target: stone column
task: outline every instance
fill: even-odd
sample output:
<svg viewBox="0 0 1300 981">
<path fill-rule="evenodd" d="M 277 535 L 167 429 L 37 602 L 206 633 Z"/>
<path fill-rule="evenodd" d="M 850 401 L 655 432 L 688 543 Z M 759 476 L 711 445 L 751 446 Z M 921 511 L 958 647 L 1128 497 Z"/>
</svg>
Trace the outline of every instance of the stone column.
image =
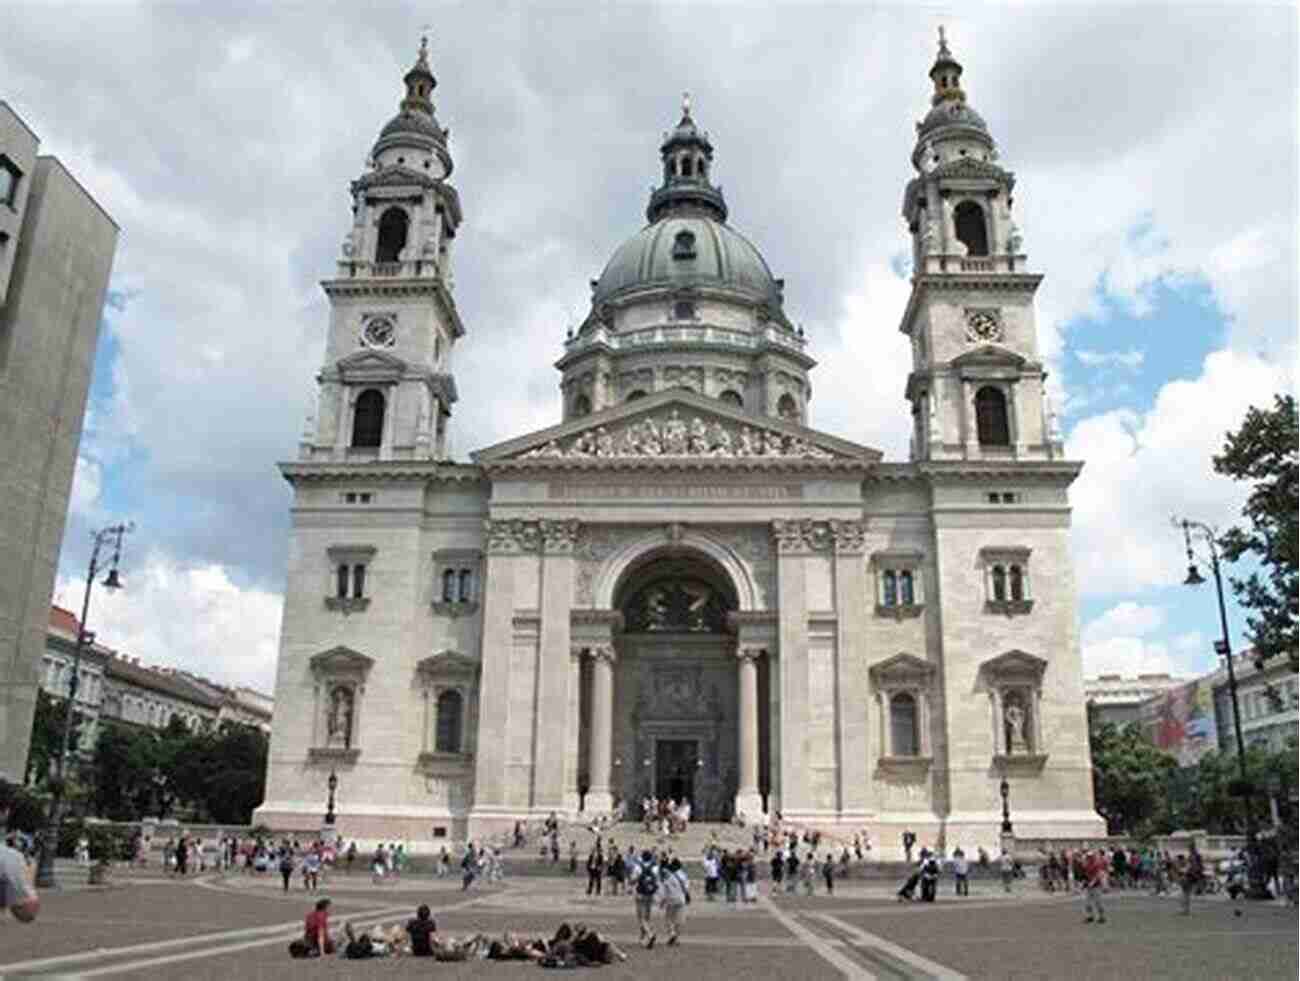
<svg viewBox="0 0 1300 981">
<path fill-rule="evenodd" d="M 606 813 L 613 809 L 612 793 L 610 786 L 613 702 L 613 665 L 616 657 L 613 648 L 608 646 L 598 646 L 588 650 L 592 665 L 592 695 L 588 755 L 590 785 L 585 800 L 584 810 L 588 813 Z"/>
<path fill-rule="evenodd" d="M 869 724 L 866 703 L 862 696 L 869 684 L 866 667 L 870 655 L 868 607 L 864 600 L 870 595 L 865 558 L 866 527 L 862 520 L 832 520 L 829 524 L 833 545 L 834 598 L 837 622 L 835 653 L 835 676 L 837 763 L 837 805 L 840 821 L 865 821 L 875 802 L 870 800 L 869 757 Z"/>
<path fill-rule="evenodd" d="M 814 529 L 812 522 L 778 521 L 772 525 L 777 555 L 777 571 L 779 670 L 774 673 L 774 684 L 779 690 L 779 752 L 774 755 L 780 768 L 776 776 L 780 789 L 780 806 L 786 818 L 799 819 L 811 809 L 805 742 L 810 714 L 805 560 L 813 551 L 810 539 Z"/>
<path fill-rule="evenodd" d="M 763 813 L 758 784 L 758 701 L 757 662 L 764 652 L 760 648 L 737 648 L 739 701 L 738 710 L 738 749 L 739 781 L 734 810 L 751 821 Z"/>
<path fill-rule="evenodd" d="M 571 647 L 570 636 L 574 570 L 573 549 L 580 523 L 573 519 L 552 520 L 542 519 L 539 524 L 543 556 L 542 565 L 540 646 L 536 684 L 535 757 L 533 807 L 539 811 L 563 810 L 565 798 L 564 778 L 568 711 L 570 703 L 569 689 L 573 679 L 570 667 Z"/>
</svg>

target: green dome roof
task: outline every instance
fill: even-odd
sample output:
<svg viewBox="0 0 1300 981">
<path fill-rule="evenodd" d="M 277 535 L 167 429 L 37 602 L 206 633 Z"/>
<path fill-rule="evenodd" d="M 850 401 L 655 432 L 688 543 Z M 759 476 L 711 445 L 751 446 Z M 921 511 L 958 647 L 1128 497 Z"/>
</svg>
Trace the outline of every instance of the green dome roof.
<svg viewBox="0 0 1300 981">
<path fill-rule="evenodd" d="M 696 286 L 725 288 L 748 294 L 755 299 L 781 305 L 781 289 L 756 247 L 729 226 L 710 217 L 698 215 L 670 215 L 644 228 L 625 242 L 615 251 L 596 284 L 592 300 L 594 306 L 625 291 L 640 288 Z"/>
</svg>

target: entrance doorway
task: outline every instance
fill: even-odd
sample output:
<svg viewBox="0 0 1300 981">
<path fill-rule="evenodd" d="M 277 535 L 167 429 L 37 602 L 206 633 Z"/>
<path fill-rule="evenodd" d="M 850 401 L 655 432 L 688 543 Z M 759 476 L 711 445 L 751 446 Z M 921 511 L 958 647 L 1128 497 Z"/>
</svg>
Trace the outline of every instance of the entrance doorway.
<svg viewBox="0 0 1300 981">
<path fill-rule="evenodd" d="M 685 800 L 694 808 L 694 780 L 698 762 L 698 741 L 685 739 L 657 739 L 655 747 L 655 796 L 661 800 L 667 799 L 677 802 Z"/>
</svg>

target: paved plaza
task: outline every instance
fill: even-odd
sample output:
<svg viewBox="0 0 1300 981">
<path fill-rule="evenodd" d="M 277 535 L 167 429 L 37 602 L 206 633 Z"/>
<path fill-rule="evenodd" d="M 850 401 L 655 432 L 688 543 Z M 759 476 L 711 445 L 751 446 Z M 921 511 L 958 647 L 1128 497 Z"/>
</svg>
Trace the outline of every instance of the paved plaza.
<svg viewBox="0 0 1300 981">
<path fill-rule="evenodd" d="M 376 886 L 361 874 L 335 876 L 320 893 L 334 899 L 334 925 L 350 920 L 358 926 L 404 922 L 421 901 L 431 905 L 441 933 L 457 935 L 510 931 L 550 936 L 561 921 L 585 921 L 628 951 L 627 963 L 586 970 L 608 978 L 663 978 L 928 979 L 1157 978 L 1208 979 L 1295 978 L 1297 974 L 1297 919 L 1295 911 L 1276 904 L 1237 907 L 1221 897 L 1198 899 L 1190 918 L 1177 915 L 1177 900 L 1132 892 L 1110 893 L 1105 926 L 1084 924 L 1080 897 L 1047 894 L 1025 884 L 1009 898 L 993 883 L 976 883 L 967 899 L 950 896 L 951 882 L 935 904 L 900 905 L 885 884 L 848 883 L 833 896 L 767 896 L 751 907 L 704 902 L 698 883 L 680 947 L 640 948 L 630 897 L 585 897 L 585 878 L 529 877 L 461 891 L 459 882 L 419 877 Z M 10 921 L 0 932 L 0 978 L 53 976 L 210 979 L 416 977 L 431 972 L 455 978 L 503 978 L 539 970 L 530 964 L 482 962 L 446 964 L 411 958 L 357 961 L 334 958 L 293 962 L 285 948 L 298 934 L 311 897 L 298 888 L 286 896 L 272 878 L 204 876 L 179 883 L 154 874 L 125 877 L 105 889 L 74 886 L 44 896 L 41 917 L 28 927 Z"/>
</svg>

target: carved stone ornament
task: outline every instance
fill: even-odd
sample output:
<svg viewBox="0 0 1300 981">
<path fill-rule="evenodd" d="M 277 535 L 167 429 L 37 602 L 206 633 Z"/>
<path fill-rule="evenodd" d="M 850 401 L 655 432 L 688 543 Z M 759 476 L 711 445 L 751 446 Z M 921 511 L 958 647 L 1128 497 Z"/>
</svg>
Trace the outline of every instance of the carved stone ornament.
<svg viewBox="0 0 1300 981">
<path fill-rule="evenodd" d="M 858 520 L 832 520 L 827 523 L 834 539 L 835 551 L 845 554 L 862 554 L 865 550 L 865 526 L 863 522 Z"/>
<path fill-rule="evenodd" d="M 488 551 L 495 553 L 511 553 L 536 551 L 541 543 L 541 535 L 538 522 L 519 519 L 489 519 L 484 522 L 488 543 Z"/>
<path fill-rule="evenodd" d="M 809 519 L 797 520 L 773 520 L 772 525 L 772 533 L 779 552 L 785 554 L 800 552 L 825 550 L 831 545 L 834 539 L 828 522 Z"/>
<path fill-rule="evenodd" d="M 775 431 L 743 425 L 737 427 L 714 420 L 707 423 L 698 415 L 687 421 L 674 407 L 665 415 L 644 418 L 612 431 L 603 426 L 581 432 L 565 440 L 553 439 L 544 445 L 525 454 L 525 458 L 633 458 L 656 457 L 776 457 L 794 459 L 830 459 L 833 455 L 798 436 L 789 436 Z"/>
<path fill-rule="evenodd" d="M 538 526 L 543 539 L 544 551 L 551 554 L 559 553 L 572 554 L 582 524 L 576 519 L 568 519 L 554 520 L 544 519 L 538 522 Z"/>
</svg>

